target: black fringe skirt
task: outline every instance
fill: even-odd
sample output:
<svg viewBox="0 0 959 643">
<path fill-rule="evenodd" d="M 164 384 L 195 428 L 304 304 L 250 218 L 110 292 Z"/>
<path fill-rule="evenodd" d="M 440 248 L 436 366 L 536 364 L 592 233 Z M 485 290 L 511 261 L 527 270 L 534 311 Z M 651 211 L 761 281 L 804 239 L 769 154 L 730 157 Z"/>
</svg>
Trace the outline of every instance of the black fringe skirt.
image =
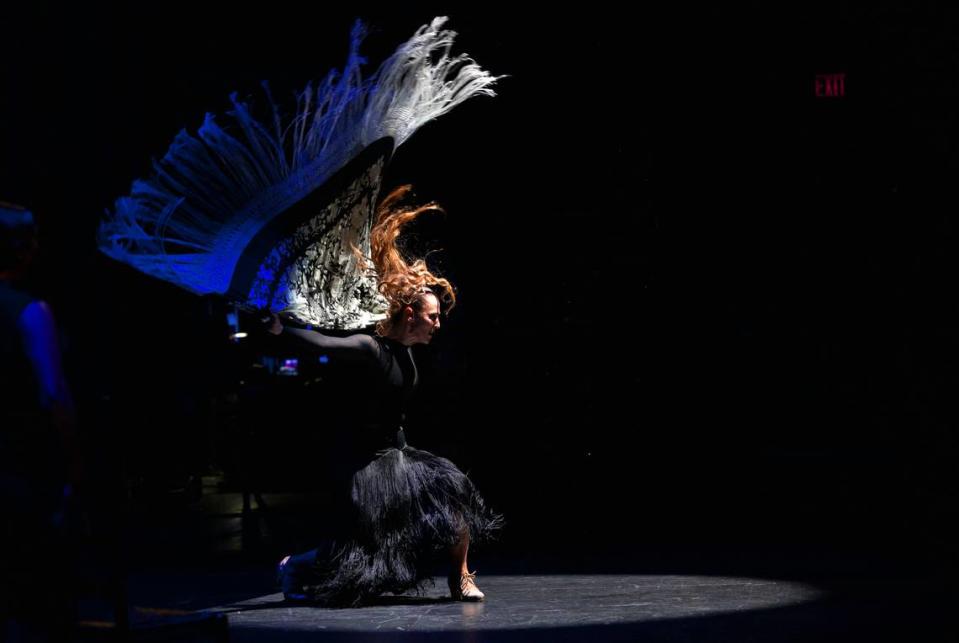
<svg viewBox="0 0 959 643">
<path fill-rule="evenodd" d="M 420 592 L 430 580 L 430 560 L 437 551 L 449 548 L 462 540 L 464 532 L 468 532 L 472 542 L 481 542 L 502 526 L 502 517 L 488 509 L 470 479 L 447 459 L 405 445 L 378 452 L 377 457 L 352 476 L 352 527 L 350 537 L 317 554 L 312 582 L 305 589 L 317 603 L 330 606 L 357 605 L 384 593 Z"/>
</svg>

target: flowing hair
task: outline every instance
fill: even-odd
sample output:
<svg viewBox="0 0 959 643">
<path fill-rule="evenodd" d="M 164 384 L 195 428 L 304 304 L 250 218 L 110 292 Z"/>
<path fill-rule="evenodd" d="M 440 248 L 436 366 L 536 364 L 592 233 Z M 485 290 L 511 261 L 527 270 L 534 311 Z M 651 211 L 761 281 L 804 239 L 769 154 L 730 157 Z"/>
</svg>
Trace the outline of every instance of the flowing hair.
<svg viewBox="0 0 959 643">
<path fill-rule="evenodd" d="M 389 304 L 386 318 L 377 324 L 376 331 L 381 336 L 388 335 L 400 318 L 400 313 L 406 305 L 418 310 L 425 294 L 434 294 L 446 312 L 455 305 L 456 297 L 453 286 L 447 279 L 434 275 L 428 268 L 424 259 L 420 258 L 410 263 L 397 245 L 398 238 L 404 227 L 425 212 L 434 211 L 443 212 L 442 208 L 434 202 L 414 206 L 402 204 L 403 199 L 412 191 L 412 185 L 403 185 L 390 192 L 379 204 L 371 232 L 371 259 L 377 275 L 378 288 Z"/>
</svg>

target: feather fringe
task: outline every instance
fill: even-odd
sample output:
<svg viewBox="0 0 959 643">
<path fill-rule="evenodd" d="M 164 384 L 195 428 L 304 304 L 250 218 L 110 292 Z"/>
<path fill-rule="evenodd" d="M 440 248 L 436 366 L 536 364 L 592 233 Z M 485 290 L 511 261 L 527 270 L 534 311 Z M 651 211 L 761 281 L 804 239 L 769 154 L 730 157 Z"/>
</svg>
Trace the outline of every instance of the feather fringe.
<svg viewBox="0 0 959 643">
<path fill-rule="evenodd" d="M 264 85 L 271 110 L 265 123 L 254 117 L 249 104 L 231 95 L 232 108 L 222 124 L 210 113 L 194 136 L 181 130 L 162 159 L 154 163 L 154 175 L 134 182 L 129 195 L 119 198 L 99 228 L 98 245 L 104 253 L 145 273 L 170 282 L 198 294 L 225 294 L 242 251 L 264 225 L 313 191 L 372 142 L 390 136 L 398 147 L 426 122 L 435 119 L 474 95 L 495 95 L 490 86 L 497 80 L 464 55 L 450 55 L 455 33 L 441 28 L 447 19 L 441 17 L 420 28 L 410 40 L 400 46 L 370 78 L 362 78 L 359 47 L 367 31 L 359 21 L 353 28 L 349 55 L 342 71 L 333 70 L 320 83 L 308 85 L 299 95 L 295 115 L 285 120 Z"/>
</svg>

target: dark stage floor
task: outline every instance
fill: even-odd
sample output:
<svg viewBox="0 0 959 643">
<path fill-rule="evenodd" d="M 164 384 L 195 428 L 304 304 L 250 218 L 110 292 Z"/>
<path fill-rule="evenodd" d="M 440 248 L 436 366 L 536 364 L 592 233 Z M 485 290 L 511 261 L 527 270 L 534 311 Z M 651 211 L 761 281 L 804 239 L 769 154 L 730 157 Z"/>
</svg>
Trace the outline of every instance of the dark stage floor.
<svg viewBox="0 0 959 643">
<path fill-rule="evenodd" d="M 450 602 L 442 577 L 423 596 L 387 597 L 367 607 L 339 610 L 287 605 L 276 591 L 272 567 L 284 552 L 297 551 L 294 538 L 311 530 L 304 498 L 276 493 L 264 499 L 269 511 L 257 511 L 244 523 L 241 498 L 232 492 L 203 495 L 194 512 L 175 515 L 147 513 L 133 525 L 128 589 L 134 623 L 156 628 L 132 640 L 200 642 L 223 641 L 223 618 L 229 641 L 551 641 L 799 642 L 903 641 L 920 643 L 959 640 L 953 616 L 956 595 L 952 559 L 941 551 L 873 543 L 869 552 L 860 544 L 845 545 L 717 543 L 623 544 L 552 540 L 546 542 L 515 533 L 508 542 L 470 552 L 479 585 L 489 598 L 480 604 Z M 163 619 L 202 619 L 203 615 L 218 615 L 217 625 L 191 634 L 191 623 L 164 633 Z M 112 619 L 108 602 L 84 602 L 83 619 L 103 623 Z M 104 640 L 99 631 L 85 639 Z M 443 573 L 443 561 L 437 561 L 436 573 Z"/>
<path fill-rule="evenodd" d="M 164 569 L 131 576 L 131 599 L 143 612 L 159 614 L 209 613 L 227 616 L 229 641 L 382 641 L 405 640 L 444 641 L 731 641 L 954 641 L 957 630 L 950 617 L 951 592 L 939 582 L 907 578 L 885 579 L 870 573 L 869 578 L 805 581 L 742 576 L 678 574 L 490 574 L 477 577 L 488 598 L 484 603 L 459 603 L 448 600 L 442 577 L 422 596 L 384 597 L 374 605 L 351 609 L 329 609 L 284 604 L 281 595 L 271 591 L 269 570 L 259 565 L 210 571 Z M 189 636 L 180 631 L 174 639 L 153 633 L 147 640 L 213 641 L 208 635 Z"/>
<path fill-rule="evenodd" d="M 490 597 L 484 603 L 459 603 L 450 601 L 443 593 L 444 580 L 437 577 L 435 590 L 422 597 L 385 597 L 377 605 L 358 609 L 339 610 L 284 607 L 281 596 L 274 594 L 216 609 L 237 610 L 229 615 L 231 640 L 241 641 L 326 639 L 330 634 L 340 638 L 372 636 L 390 638 L 408 633 L 439 640 L 505 640 L 607 639 L 639 634 L 647 624 L 670 621 L 678 623 L 691 619 L 778 608 L 806 603 L 820 598 L 822 591 L 799 583 L 741 578 L 674 576 L 560 575 L 556 576 L 490 576 L 482 579 L 482 586 Z"/>
</svg>

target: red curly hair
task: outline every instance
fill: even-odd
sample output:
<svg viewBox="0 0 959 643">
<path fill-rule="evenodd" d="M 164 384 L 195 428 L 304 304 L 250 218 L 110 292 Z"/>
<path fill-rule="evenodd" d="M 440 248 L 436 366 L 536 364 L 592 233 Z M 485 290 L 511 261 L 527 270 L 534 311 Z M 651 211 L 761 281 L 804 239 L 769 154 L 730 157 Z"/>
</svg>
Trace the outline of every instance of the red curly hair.
<svg viewBox="0 0 959 643">
<path fill-rule="evenodd" d="M 379 204 L 371 234 L 371 257 L 377 276 L 379 290 L 389 302 L 387 318 L 377 323 L 376 332 L 382 336 L 388 335 L 399 321 L 404 308 L 409 305 L 418 310 L 427 294 L 435 295 L 445 310 L 449 311 L 455 305 L 456 297 L 454 288 L 447 279 L 434 275 L 428 268 L 424 259 L 416 259 L 411 264 L 397 246 L 397 240 L 404 227 L 424 213 L 432 211 L 444 212 L 440 206 L 434 202 L 416 206 L 405 205 L 401 202 L 412 192 L 412 186 L 404 185 L 394 189 Z"/>
</svg>

